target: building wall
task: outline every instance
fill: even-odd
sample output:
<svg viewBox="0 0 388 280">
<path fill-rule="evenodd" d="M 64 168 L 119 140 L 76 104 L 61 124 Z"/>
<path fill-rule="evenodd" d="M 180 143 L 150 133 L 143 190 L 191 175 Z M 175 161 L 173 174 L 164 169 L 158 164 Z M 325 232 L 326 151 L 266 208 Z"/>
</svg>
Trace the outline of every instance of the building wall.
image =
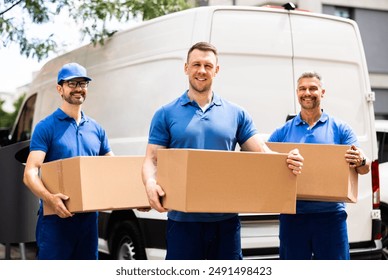
<svg viewBox="0 0 388 280">
<path fill-rule="evenodd" d="M 387 31 L 388 23 L 388 11 L 384 11 L 361 9 L 355 9 L 354 15 L 355 19 L 359 26 L 362 37 L 368 63 L 369 71 L 373 73 L 388 73 L 388 29 Z"/>
<path fill-rule="evenodd" d="M 349 7 L 348 5 L 352 19 L 356 21 L 359 27 L 364 47 L 371 83 L 372 90 L 375 92 L 375 115 L 377 119 L 388 119 L 388 48 L 385 46 L 388 46 L 388 5 L 386 10 L 378 9 L 367 9 L 360 7 Z M 340 6 L 323 5 L 322 13 L 336 15 L 337 9 L 346 6 Z M 384 2 L 388 3 L 388 1 L 379 1 Z"/>
</svg>

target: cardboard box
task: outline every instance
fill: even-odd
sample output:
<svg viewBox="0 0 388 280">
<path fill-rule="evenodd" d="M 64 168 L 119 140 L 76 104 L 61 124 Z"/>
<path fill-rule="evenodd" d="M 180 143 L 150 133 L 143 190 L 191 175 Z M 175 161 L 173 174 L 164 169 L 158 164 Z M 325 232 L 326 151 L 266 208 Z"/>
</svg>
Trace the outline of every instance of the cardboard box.
<svg viewBox="0 0 388 280">
<path fill-rule="evenodd" d="M 242 152 L 182 149 L 160 149 L 158 153 L 158 164 L 157 181 L 162 187 L 166 194 L 162 202 L 165 208 L 186 212 L 231 213 L 296 213 L 296 177 L 288 168 L 286 164 L 287 154 L 273 154 Z"/>
<path fill-rule="evenodd" d="M 41 177 L 44 184 L 51 193 L 56 193 L 60 192 L 70 197 L 64 202 L 70 212 L 86 212 L 91 211 L 149 207 L 148 199 L 141 178 L 141 171 L 144 157 L 140 156 L 83 156 L 54 161 L 43 164 L 41 168 Z M 53 210 L 44 204 L 44 215 L 54 214 Z"/>
<path fill-rule="evenodd" d="M 288 152 L 295 148 L 299 148 L 299 151 L 304 158 L 304 164 L 302 174 L 297 177 L 297 198 L 304 200 L 328 201 L 339 202 L 349 202 L 353 203 L 357 202 L 358 190 L 358 175 L 354 168 L 350 168 L 344 157 L 346 152 L 351 147 L 347 145 L 311 144 L 291 143 L 266 143 L 272 150 L 283 153 Z"/>
</svg>

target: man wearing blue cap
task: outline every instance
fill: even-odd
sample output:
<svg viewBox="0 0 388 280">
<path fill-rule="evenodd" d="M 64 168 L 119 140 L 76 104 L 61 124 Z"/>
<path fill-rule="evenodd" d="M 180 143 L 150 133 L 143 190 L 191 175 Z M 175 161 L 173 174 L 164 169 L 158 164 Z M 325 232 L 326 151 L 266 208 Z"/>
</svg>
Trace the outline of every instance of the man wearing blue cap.
<svg viewBox="0 0 388 280">
<path fill-rule="evenodd" d="M 27 160 L 24 175 L 24 183 L 41 200 L 36 231 L 36 235 L 38 250 L 37 259 L 44 259 L 62 260 L 71 259 L 75 260 L 88 259 L 98 259 L 98 213 L 96 212 L 74 214 L 69 212 L 64 203 L 69 197 L 61 193 L 51 193 L 46 189 L 39 176 L 39 169 L 43 163 L 77 156 L 92 156 L 113 155 L 104 129 L 94 120 L 86 116 L 81 109 L 87 95 L 88 85 L 91 80 L 87 75 L 86 68 L 76 63 L 67 63 L 58 71 L 57 90 L 62 100 L 61 107 L 37 124 L 33 133 L 30 146 L 30 153 Z M 47 205 L 55 211 L 56 215 L 50 215 L 44 216 L 43 209 L 43 204 Z"/>
</svg>

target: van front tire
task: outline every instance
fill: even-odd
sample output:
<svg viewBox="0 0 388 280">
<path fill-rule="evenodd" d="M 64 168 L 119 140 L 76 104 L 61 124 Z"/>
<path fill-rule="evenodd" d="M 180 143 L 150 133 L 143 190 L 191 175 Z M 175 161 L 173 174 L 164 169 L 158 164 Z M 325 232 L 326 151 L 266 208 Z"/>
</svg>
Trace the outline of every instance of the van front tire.
<svg viewBox="0 0 388 280">
<path fill-rule="evenodd" d="M 143 260 L 147 259 L 144 246 L 139 228 L 137 224 L 133 221 L 128 220 L 119 223 L 114 226 L 112 233 L 113 233 L 109 241 L 111 255 L 113 259 L 122 260 Z"/>
</svg>

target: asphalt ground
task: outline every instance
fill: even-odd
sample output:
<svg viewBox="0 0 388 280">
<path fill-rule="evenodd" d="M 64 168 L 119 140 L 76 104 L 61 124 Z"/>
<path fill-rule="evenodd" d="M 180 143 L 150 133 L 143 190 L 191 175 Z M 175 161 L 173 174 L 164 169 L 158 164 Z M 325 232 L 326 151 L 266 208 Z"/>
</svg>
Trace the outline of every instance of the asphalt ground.
<svg viewBox="0 0 388 280">
<path fill-rule="evenodd" d="M 36 260 L 36 256 L 37 250 L 36 245 L 33 241 L 32 243 L 24 243 L 24 245 L 17 244 L 17 243 L 9 245 L 9 251 L 7 254 L 6 244 L 0 243 L 0 261 L 3 260 Z M 102 260 L 111 260 L 110 256 L 103 253 L 99 253 L 99 259 Z"/>
<path fill-rule="evenodd" d="M 9 244 L 9 248 L 7 253 L 7 248 L 6 244 L 0 243 L 0 260 L 35 260 L 36 258 L 36 247 L 35 243 L 27 243 L 19 244 L 15 243 Z"/>
</svg>

